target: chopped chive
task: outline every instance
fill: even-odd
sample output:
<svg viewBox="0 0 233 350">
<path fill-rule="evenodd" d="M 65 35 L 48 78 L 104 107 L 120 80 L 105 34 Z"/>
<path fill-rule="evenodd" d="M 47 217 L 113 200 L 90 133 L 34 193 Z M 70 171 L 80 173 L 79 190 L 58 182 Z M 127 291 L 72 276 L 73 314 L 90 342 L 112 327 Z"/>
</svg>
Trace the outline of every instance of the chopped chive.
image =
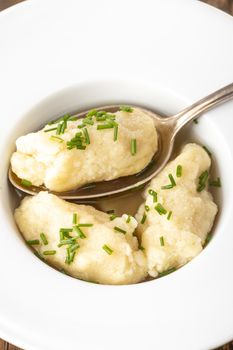
<svg viewBox="0 0 233 350">
<path fill-rule="evenodd" d="M 56 131 L 56 134 L 58 135 L 62 134 L 61 133 L 62 124 L 58 124 Z"/>
<path fill-rule="evenodd" d="M 84 128 L 83 130 L 86 144 L 90 144 L 90 139 L 89 134 L 87 128 Z"/>
<path fill-rule="evenodd" d="M 66 250 L 67 251 L 67 255 L 66 258 L 65 263 L 70 264 L 70 251 L 68 247 Z"/>
<path fill-rule="evenodd" d="M 203 145 L 202 148 L 203 146 L 203 148 L 211 158 L 212 156 L 212 154 L 207 147 Z"/>
<path fill-rule="evenodd" d="M 84 120 L 82 121 L 84 125 L 94 125 L 94 121 L 93 120 L 89 118 L 84 118 L 86 119 L 82 119 Z"/>
<path fill-rule="evenodd" d="M 52 135 L 51 137 L 50 135 L 50 140 L 60 142 L 58 143 L 62 143 L 64 140 L 61 138 L 57 136 Z"/>
<path fill-rule="evenodd" d="M 61 240 L 60 239 L 60 244 L 59 242 L 58 247 L 63 247 L 61 246 L 67 245 L 74 244 L 79 237 L 72 237 L 67 239 Z"/>
<path fill-rule="evenodd" d="M 72 252 L 73 252 L 79 248 L 80 248 L 80 245 L 78 243 L 74 243 L 76 244 L 71 245 L 69 249 L 71 253 Z"/>
<path fill-rule="evenodd" d="M 117 141 L 118 135 L 118 125 L 115 125 L 114 128 L 114 141 Z"/>
<path fill-rule="evenodd" d="M 106 119 L 106 115 L 100 115 L 102 116 L 98 115 L 100 116 L 96 115 L 96 121 L 105 121 Z"/>
<path fill-rule="evenodd" d="M 139 250 L 145 251 L 144 250 L 146 249 L 141 245 L 139 245 Z"/>
<path fill-rule="evenodd" d="M 172 210 L 171 212 L 170 210 L 167 216 L 167 220 L 170 220 L 172 214 Z"/>
<path fill-rule="evenodd" d="M 44 255 L 55 255 L 56 254 L 56 250 L 46 250 L 48 251 L 44 251 L 43 254 Z"/>
<path fill-rule="evenodd" d="M 163 205 L 159 203 L 155 206 L 155 210 L 161 215 L 163 215 L 164 213 L 164 216 L 167 212 L 167 210 L 162 206 Z"/>
<path fill-rule="evenodd" d="M 113 221 L 117 216 L 118 215 L 112 214 L 110 217 L 110 221 Z"/>
<path fill-rule="evenodd" d="M 221 187 L 221 181 L 219 177 L 218 176 L 216 180 L 209 180 L 209 185 L 212 186 L 217 187 Z"/>
<path fill-rule="evenodd" d="M 170 180 L 172 185 L 174 186 L 172 187 L 176 186 L 176 183 L 174 178 L 172 174 L 169 174 L 168 176 Z"/>
<path fill-rule="evenodd" d="M 116 226 L 115 225 L 114 230 L 124 234 L 126 234 L 126 231 Z"/>
<path fill-rule="evenodd" d="M 193 122 L 196 124 L 198 124 L 198 119 L 194 119 Z"/>
<path fill-rule="evenodd" d="M 181 165 L 177 165 L 176 174 L 177 177 L 181 177 L 182 175 L 182 166 Z"/>
<path fill-rule="evenodd" d="M 168 189 L 172 189 L 174 186 L 171 184 L 167 184 L 169 185 L 162 186 L 161 189 L 165 189 L 163 190 Z"/>
<path fill-rule="evenodd" d="M 163 246 L 165 245 L 164 241 L 164 237 L 162 235 L 160 238 L 160 245 Z"/>
<path fill-rule="evenodd" d="M 131 219 L 131 215 L 128 215 L 126 222 L 126 223 L 130 223 Z"/>
<path fill-rule="evenodd" d="M 150 208 L 148 205 L 145 205 L 145 209 L 147 212 L 151 209 Z"/>
<path fill-rule="evenodd" d="M 114 125 L 110 124 L 99 124 L 101 125 L 97 125 L 97 130 L 110 129 L 114 127 Z"/>
<path fill-rule="evenodd" d="M 78 237 L 82 239 L 86 238 L 86 236 L 82 230 L 81 230 L 79 226 L 75 225 L 77 226 L 74 226 L 74 230 L 78 235 Z"/>
<path fill-rule="evenodd" d="M 80 129 L 85 127 L 85 124 L 80 124 L 76 127 Z"/>
<path fill-rule="evenodd" d="M 44 262 L 45 262 L 45 259 L 41 256 L 39 252 L 35 251 L 34 254 L 35 256 Z"/>
<path fill-rule="evenodd" d="M 31 181 L 24 179 L 22 179 L 21 182 L 22 185 L 28 187 L 32 186 L 32 185 Z"/>
<path fill-rule="evenodd" d="M 67 122 L 65 119 L 61 125 L 61 134 L 65 134 L 64 133 L 67 127 Z"/>
<path fill-rule="evenodd" d="M 38 239 L 33 239 L 35 240 L 29 240 L 26 242 L 30 245 L 39 245 L 40 243 Z"/>
<path fill-rule="evenodd" d="M 205 189 L 206 185 L 209 175 L 208 170 L 204 171 L 199 177 L 199 180 L 197 190 L 197 192 L 200 192 Z"/>
<path fill-rule="evenodd" d="M 97 110 L 95 109 L 93 109 L 89 111 L 86 115 L 87 117 L 91 117 L 96 115 L 97 114 Z"/>
<path fill-rule="evenodd" d="M 77 225 L 79 226 L 77 227 L 91 227 L 94 225 L 90 223 L 81 223 Z"/>
<path fill-rule="evenodd" d="M 77 224 L 77 213 L 73 213 L 73 222 L 72 220 L 73 224 Z"/>
<path fill-rule="evenodd" d="M 107 114 L 107 112 L 105 111 L 99 111 L 96 113 L 96 117 L 101 117 Z"/>
<path fill-rule="evenodd" d="M 175 269 L 177 268 L 171 268 L 158 274 L 158 277 L 162 277 L 171 273 L 177 270 Z"/>
<path fill-rule="evenodd" d="M 123 106 L 120 106 L 119 110 L 120 108 L 120 111 L 129 112 L 129 113 L 133 112 L 133 108 L 129 106 L 125 105 L 121 105 Z"/>
<path fill-rule="evenodd" d="M 115 212 L 115 210 L 113 209 L 109 210 L 106 211 L 107 214 L 111 214 Z"/>
<path fill-rule="evenodd" d="M 105 245 L 102 246 L 102 248 L 107 254 L 111 255 L 113 252 L 113 251 L 110 247 L 105 244 Z"/>
<path fill-rule="evenodd" d="M 141 220 L 141 224 L 144 224 L 146 220 L 147 216 L 146 213 L 144 213 L 142 219 Z"/>
<path fill-rule="evenodd" d="M 157 202 L 157 192 L 153 191 L 155 190 L 149 189 L 148 193 L 153 196 L 153 201 L 154 203 Z"/>
<path fill-rule="evenodd" d="M 131 139 L 131 154 L 134 155 L 136 154 L 137 150 L 137 148 L 136 139 Z"/>
<path fill-rule="evenodd" d="M 44 233 L 42 233 L 41 232 L 40 237 L 44 245 L 48 245 L 48 241 Z"/>
<path fill-rule="evenodd" d="M 48 132 L 52 131 L 57 130 L 57 127 L 53 128 L 52 128 L 44 130 L 44 132 Z"/>
<path fill-rule="evenodd" d="M 77 121 L 78 119 L 78 117 L 76 116 L 72 116 L 74 117 L 70 117 L 69 120 L 70 121 Z"/>
</svg>

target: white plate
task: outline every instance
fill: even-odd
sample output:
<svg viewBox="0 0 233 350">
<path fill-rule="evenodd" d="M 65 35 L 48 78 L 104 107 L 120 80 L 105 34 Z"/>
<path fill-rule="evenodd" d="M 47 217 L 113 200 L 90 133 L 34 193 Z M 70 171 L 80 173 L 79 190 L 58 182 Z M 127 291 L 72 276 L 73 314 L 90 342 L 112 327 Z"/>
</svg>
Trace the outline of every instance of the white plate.
<svg viewBox="0 0 233 350">
<path fill-rule="evenodd" d="M 0 84 L 1 142 L 0 272 L 0 336 L 26 349 L 47 350 L 81 349 L 86 350 L 128 349 L 169 350 L 173 348 L 181 350 L 209 349 L 231 340 L 233 336 L 233 253 L 232 216 L 233 140 L 232 136 L 233 120 L 233 102 L 229 103 L 205 115 L 190 136 L 208 144 L 216 155 L 223 184 L 220 197 L 221 209 L 214 239 L 200 255 L 180 270 L 159 280 L 130 286 L 104 286 L 91 284 L 70 278 L 45 265 L 28 250 L 15 227 L 12 216 L 12 203 L 7 182 L 6 172 L 15 137 L 42 123 L 46 116 L 86 105 L 120 100 L 143 103 L 150 107 L 156 107 L 166 113 L 171 113 L 224 85 L 233 81 L 233 49 L 232 45 L 233 27 L 233 18 L 197 1 L 185 0 L 133 0 L 97 0 L 35 0 L 27 1 L 0 14 Z M 49 95 L 74 84 L 76 86 L 51 97 L 33 110 L 31 108 Z"/>
</svg>

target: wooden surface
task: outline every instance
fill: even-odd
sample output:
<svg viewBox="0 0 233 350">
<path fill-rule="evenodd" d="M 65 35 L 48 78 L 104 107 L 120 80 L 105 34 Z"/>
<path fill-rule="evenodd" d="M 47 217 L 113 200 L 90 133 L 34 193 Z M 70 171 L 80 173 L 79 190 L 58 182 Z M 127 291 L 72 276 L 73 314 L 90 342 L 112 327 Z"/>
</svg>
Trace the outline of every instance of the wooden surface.
<svg viewBox="0 0 233 350">
<path fill-rule="evenodd" d="M 233 15 L 233 0 L 202 0 L 202 1 L 214 6 Z M 0 11 L 3 10 L 8 7 L 23 1 L 24 0 L 0 0 Z M 0 350 L 20 350 L 19 348 L 13 345 L 8 343 L 1 339 L 0 340 Z M 233 350 L 233 340 L 232 342 L 227 344 L 222 347 L 221 347 L 217 350 Z"/>
</svg>

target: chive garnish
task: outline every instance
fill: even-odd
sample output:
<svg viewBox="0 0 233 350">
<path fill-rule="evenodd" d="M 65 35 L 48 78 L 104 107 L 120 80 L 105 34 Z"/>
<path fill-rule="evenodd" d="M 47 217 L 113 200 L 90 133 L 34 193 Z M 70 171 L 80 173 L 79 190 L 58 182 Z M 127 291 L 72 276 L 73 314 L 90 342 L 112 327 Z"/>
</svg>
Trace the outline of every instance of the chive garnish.
<svg viewBox="0 0 233 350">
<path fill-rule="evenodd" d="M 77 213 L 73 213 L 73 222 L 72 220 L 73 224 L 77 224 Z"/>
<path fill-rule="evenodd" d="M 58 247 L 63 247 L 61 246 L 67 245 L 74 244 L 79 237 L 71 237 L 71 238 L 60 240 L 60 244 L 59 242 Z"/>
<path fill-rule="evenodd" d="M 207 147 L 203 145 L 202 148 L 203 146 L 203 148 L 211 158 L 212 154 Z"/>
<path fill-rule="evenodd" d="M 62 143 L 64 140 L 61 138 L 57 136 L 53 135 L 51 137 L 50 135 L 50 140 L 60 142 L 58 143 Z"/>
<path fill-rule="evenodd" d="M 29 240 L 26 242 L 30 245 L 39 245 L 40 243 L 38 239 L 33 239 L 35 240 Z"/>
<path fill-rule="evenodd" d="M 147 213 L 150 209 L 151 208 L 147 205 L 145 205 L 145 211 L 147 211 Z"/>
<path fill-rule="evenodd" d="M 158 277 L 162 277 L 171 273 L 177 270 L 175 269 L 177 268 L 171 268 L 167 270 L 158 274 Z"/>
<path fill-rule="evenodd" d="M 114 214 L 113 214 L 109 217 L 110 221 L 112 221 L 118 216 Z"/>
<path fill-rule="evenodd" d="M 131 215 L 128 215 L 126 222 L 126 223 L 130 223 L 131 219 Z"/>
<path fill-rule="evenodd" d="M 90 139 L 89 134 L 87 128 L 84 128 L 83 131 L 85 139 L 86 144 L 90 144 Z"/>
<path fill-rule="evenodd" d="M 181 165 L 177 165 L 176 171 L 176 175 L 177 177 L 181 177 L 182 175 L 182 166 Z"/>
<path fill-rule="evenodd" d="M 77 226 L 74 226 L 74 230 L 78 235 L 78 237 L 82 239 L 86 238 L 86 236 L 82 230 L 81 230 L 79 226 L 75 225 Z"/>
<path fill-rule="evenodd" d="M 48 245 L 48 241 L 44 233 L 42 233 L 41 232 L 40 237 L 44 245 Z"/>
<path fill-rule="evenodd" d="M 97 110 L 95 109 L 93 109 L 89 111 L 86 116 L 89 117 L 95 116 L 97 114 Z"/>
<path fill-rule="evenodd" d="M 55 255 L 56 254 L 56 250 L 46 250 L 48 251 L 44 251 L 43 254 L 44 255 Z"/>
<path fill-rule="evenodd" d="M 167 210 L 162 206 L 163 205 L 159 203 L 155 206 L 155 210 L 161 215 L 163 215 L 164 213 L 164 216 L 167 212 Z"/>
<path fill-rule="evenodd" d="M 219 177 L 218 176 L 216 180 L 209 180 L 209 185 L 212 186 L 217 187 L 221 187 L 221 181 Z"/>
<path fill-rule="evenodd" d="M 83 144 L 84 139 L 83 138 L 82 132 L 77 132 L 79 133 L 76 133 L 74 137 L 69 141 L 67 143 L 67 148 L 70 150 L 74 148 L 81 149 L 83 150 L 86 149 L 86 146 L 84 145 Z"/>
<path fill-rule="evenodd" d="M 76 127 L 80 129 L 85 127 L 85 124 L 80 124 Z"/>
<path fill-rule="evenodd" d="M 57 127 L 53 128 L 52 128 L 44 130 L 44 132 L 48 132 L 57 130 Z"/>
<path fill-rule="evenodd" d="M 121 105 L 123 106 L 120 106 L 120 111 L 129 112 L 129 113 L 133 112 L 133 108 L 129 106 L 125 105 Z"/>
<path fill-rule="evenodd" d="M 106 116 L 107 115 L 98 115 L 97 113 L 96 117 L 96 121 L 105 121 L 107 119 Z"/>
<path fill-rule="evenodd" d="M 90 118 L 86 118 L 84 119 L 83 119 L 82 123 L 85 125 L 94 125 L 94 121 Z"/>
<path fill-rule="evenodd" d="M 117 141 L 118 135 L 118 125 L 115 125 L 114 128 L 114 141 Z"/>
<path fill-rule="evenodd" d="M 114 125 L 109 123 L 110 124 L 103 124 L 97 125 L 97 130 L 101 130 L 114 128 Z"/>
<path fill-rule="evenodd" d="M 170 184 L 166 185 L 161 187 L 161 189 L 170 189 L 176 186 L 176 183 L 172 174 L 169 174 L 168 176 L 170 180 Z"/>
<path fill-rule="evenodd" d="M 107 114 L 107 112 L 105 111 L 99 111 L 96 113 L 96 117 L 101 117 Z"/>
<path fill-rule="evenodd" d="M 199 180 L 197 190 L 197 192 L 200 192 L 205 189 L 206 185 L 209 175 L 208 170 L 204 171 L 199 177 Z"/>
<path fill-rule="evenodd" d="M 141 245 L 139 245 L 139 249 L 143 251 L 146 249 Z"/>
<path fill-rule="evenodd" d="M 164 237 L 162 235 L 160 238 L 160 245 L 163 246 L 165 245 L 164 241 Z"/>
<path fill-rule="evenodd" d="M 72 252 L 73 252 L 79 248 L 81 246 L 77 243 L 76 243 L 72 245 L 71 245 L 69 249 L 71 253 Z"/>
<path fill-rule="evenodd" d="M 115 225 L 114 230 L 119 232 L 123 234 L 126 234 L 126 231 L 116 226 Z"/>
<path fill-rule="evenodd" d="M 22 179 L 21 182 L 22 185 L 28 187 L 32 186 L 32 185 L 31 181 L 24 179 Z"/>
<path fill-rule="evenodd" d="M 62 134 L 61 133 L 62 124 L 58 124 L 56 131 L 56 134 L 58 135 Z"/>
<path fill-rule="evenodd" d="M 165 189 L 163 190 L 168 189 L 172 189 L 174 186 L 171 184 L 167 184 L 169 185 L 162 186 L 161 189 Z"/>
<path fill-rule="evenodd" d="M 144 224 L 146 220 L 147 216 L 146 213 L 144 213 L 142 219 L 141 220 L 141 224 Z"/>
<path fill-rule="evenodd" d="M 113 252 L 113 251 L 110 247 L 105 244 L 105 245 L 102 246 L 102 248 L 107 254 L 111 255 Z"/>
<path fill-rule="evenodd" d="M 167 216 L 167 220 L 170 220 L 172 214 L 172 210 L 171 212 L 170 210 Z"/>
<path fill-rule="evenodd" d="M 64 120 L 61 125 L 61 134 L 65 134 L 64 133 L 67 127 L 67 122 L 68 121 Z"/>
<path fill-rule="evenodd" d="M 91 227 L 94 225 L 90 223 L 81 223 L 77 225 L 79 226 L 77 227 Z"/>
<path fill-rule="evenodd" d="M 155 190 L 149 189 L 148 193 L 153 196 L 153 201 L 154 203 L 157 202 L 157 192 L 153 191 Z"/>
<path fill-rule="evenodd" d="M 136 139 L 131 139 L 131 155 L 135 155 L 137 151 L 137 148 Z"/>
</svg>

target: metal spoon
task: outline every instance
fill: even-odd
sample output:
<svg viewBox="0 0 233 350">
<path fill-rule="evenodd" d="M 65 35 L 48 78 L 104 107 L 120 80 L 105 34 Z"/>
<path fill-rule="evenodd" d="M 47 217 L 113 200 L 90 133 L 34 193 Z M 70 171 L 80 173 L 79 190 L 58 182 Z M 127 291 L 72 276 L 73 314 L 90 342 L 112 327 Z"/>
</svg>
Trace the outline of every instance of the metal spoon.
<svg viewBox="0 0 233 350">
<path fill-rule="evenodd" d="M 150 115 L 153 119 L 159 136 L 159 149 L 148 166 L 144 169 L 140 173 L 114 180 L 95 183 L 67 192 L 51 192 L 64 199 L 82 201 L 101 198 L 108 196 L 112 196 L 121 195 L 131 191 L 139 189 L 155 177 L 157 173 L 161 171 L 167 163 L 172 153 L 175 138 L 179 131 L 188 123 L 199 116 L 204 112 L 217 105 L 232 98 L 233 96 L 233 83 L 211 94 L 188 107 L 174 116 L 166 117 L 162 116 L 157 113 L 138 107 L 143 111 Z M 42 190 L 47 190 L 44 186 L 39 187 L 33 186 L 29 187 L 23 186 L 20 181 L 10 168 L 9 171 L 9 180 L 16 188 L 28 194 L 34 195 Z M 119 109 L 119 105 L 113 105 L 109 106 L 103 106 L 96 109 L 98 110 L 105 110 L 113 112 Z M 74 115 L 83 118 L 87 111 Z"/>
</svg>

